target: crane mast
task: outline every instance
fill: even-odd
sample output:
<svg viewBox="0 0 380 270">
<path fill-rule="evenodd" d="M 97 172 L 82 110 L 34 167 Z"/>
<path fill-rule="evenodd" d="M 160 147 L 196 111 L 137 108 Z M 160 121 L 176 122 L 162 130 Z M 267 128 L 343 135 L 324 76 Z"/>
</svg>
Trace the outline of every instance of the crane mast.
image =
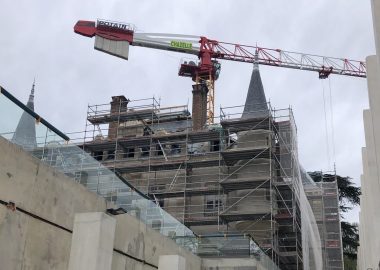
<svg viewBox="0 0 380 270">
<path fill-rule="evenodd" d="M 366 76 L 366 67 L 364 61 L 358 61 L 341 58 L 330 57 L 287 51 L 279 49 L 273 49 L 256 46 L 246 45 L 216 41 L 202 36 L 160 33 L 135 33 L 135 27 L 131 24 L 106 20 L 88 21 L 79 20 L 74 27 L 75 33 L 89 37 L 95 37 L 95 49 L 99 50 L 124 59 L 128 60 L 129 52 L 129 46 L 136 46 L 176 52 L 197 56 L 200 61 L 182 61 L 178 74 L 180 76 L 191 77 L 196 84 L 202 84 L 207 86 L 207 123 L 211 124 L 214 120 L 215 82 L 218 78 L 220 72 L 221 66 L 218 60 L 224 60 L 257 64 L 317 72 L 320 79 L 324 79 L 333 74 L 365 78 Z"/>
</svg>

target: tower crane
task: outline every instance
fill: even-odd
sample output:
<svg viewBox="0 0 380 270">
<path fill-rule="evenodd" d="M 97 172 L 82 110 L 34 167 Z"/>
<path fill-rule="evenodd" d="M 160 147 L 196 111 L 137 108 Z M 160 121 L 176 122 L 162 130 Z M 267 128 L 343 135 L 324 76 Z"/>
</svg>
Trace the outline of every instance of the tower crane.
<svg viewBox="0 0 380 270">
<path fill-rule="evenodd" d="M 344 58 L 337 58 L 287 51 L 279 49 L 273 49 L 256 46 L 222 42 L 202 36 L 176 34 L 154 33 L 136 33 L 134 25 L 126 23 L 104 20 L 100 20 L 92 21 L 79 20 L 74 27 L 74 32 L 87 37 L 95 37 L 95 49 L 99 50 L 124 59 L 128 60 L 129 50 L 129 46 L 137 46 L 182 53 L 198 56 L 198 60 L 192 61 L 182 61 L 178 73 L 179 76 L 191 77 L 196 84 L 205 84 L 208 90 L 207 95 L 207 123 L 211 124 L 214 120 L 215 81 L 218 79 L 221 68 L 221 63 L 217 60 L 225 60 L 258 64 L 279 67 L 304 70 L 317 72 L 320 79 L 324 79 L 333 74 L 366 78 L 366 67 L 364 61 L 357 61 Z"/>
</svg>

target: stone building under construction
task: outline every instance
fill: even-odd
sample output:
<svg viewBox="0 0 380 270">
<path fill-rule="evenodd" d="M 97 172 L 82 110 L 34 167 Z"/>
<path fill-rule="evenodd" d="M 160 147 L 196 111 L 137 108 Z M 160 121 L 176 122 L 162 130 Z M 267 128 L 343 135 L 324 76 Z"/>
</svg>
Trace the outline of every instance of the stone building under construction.
<svg viewBox="0 0 380 270">
<path fill-rule="evenodd" d="M 123 96 L 112 97 L 111 104 L 89 106 L 84 139 L 78 144 L 47 122 L 34 112 L 34 85 L 26 107 L 2 87 L 0 101 L 5 114 L 12 110 L 17 119 L 4 127 L 0 135 L 10 143 L 22 148 L 36 159 L 32 162 L 43 163 L 48 169 L 64 173 L 66 178 L 79 183 L 116 208 L 105 209 L 112 215 L 124 215 L 142 223 L 144 232 L 148 227 L 175 241 L 169 250 L 182 247 L 191 252 L 189 264 L 202 260 L 206 270 L 212 270 L 215 265 L 224 265 L 227 269 L 343 269 L 337 182 L 315 183 L 300 165 L 297 152 L 297 131 L 291 109 L 275 110 L 266 101 L 258 66 L 254 66 L 245 105 L 221 108 L 219 117 L 210 125 L 206 120 L 207 86 L 199 84 L 193 86 L 193 106 L 191 115 L 187 106 L 163 107 L 154 99 L 129 100 Z M 26 212 L 9 199 L 1 201 L 9 209 Z M 55 208 L 74 213 L 69 199 L 66 204 L 57 204 Z M 12 173 L 7 176 L 5 184 L 12 180 L 9 176 L 16 172 L 14 165 L 5 159 L 1 161 L 12 167 Z M 80 203 L 75 203 L 75 208 L 90 203 L 82 198 Z M 126 237 L 137 234 L 136 230 L 128 233 L 124 232 L 119 236 Z M 70 240 L 58 244 L 67 250 Z M 44 262 L 33 255 L 37 266 Z M 38 202 L 48 195 L 40 193 Z M 145 265 L 145 260 L 138 259 L 139 264 Z M 7 234 L 3 229 L 2 236 L 7 238 Z M 40 222 L 47 222 L 46 218 L 40 218 Z M 81 187 L 76 182 L 76 188 L 80 191 Z M 156 258 L 154 251 L 149 256 Z M 35 219 L 39 215 L 29 214 Z M 19 263 L 10 259 L 9 263 Z M 69 261 L 64 259 L 62 266 Z M 14 189 L 12 184 L 6 188 Z M 9 227 L 16 227 L 9 222 Z"/>
<path fill-rule="evenodd" d="M 267 103 L 257 64 L 253 70 L 245 105 L 221 108 L 219 117 L 215 119 L 215 124 L 207 124 L 207 86 L 199 83 L 193 86 L 192 115 L 187 106 L 163 107 L 154 99 L 130 100 L 123 96 L 113 96 L 110 104 L 89 106 L 83 148 L 102 164 L 118 173 L 135 188 L 150 198 L 201 238 L 196 252 L 203 257 L 252 255 L 252 241 L 260 248 L 282 269 L 303 269 L 304 265 L 315 265 L 329 269 L 342 269 L 341 239 L 337 243 L 338 255 L 330 260 L 321 251 L 320 232 L 324 231 L 326 225 L 317 224 L 312 210 L 304 193 L 304 182 L 308 177 L 299 164 L 297 153 L 296 127 L 291 109 L 275 110 Z M 111 191 L 108 196 L 129 210 L 134 201 L 117 199 Z M 163 225 L 160 219 L 155 220 L 154 216 L 149 218 L 152 227 L 159 230 Z M 309 181 L 309 189 L 321 190 Z M 79 181 L 86 182 L 86 176 L 80 175 Z M 176 231 L 173 227 L 172 236 L 176 238 Z M 339 217 L 335 222 L 339 225 Z M 313 241 L 307 241 L 311 236 Z"/>
</svg>

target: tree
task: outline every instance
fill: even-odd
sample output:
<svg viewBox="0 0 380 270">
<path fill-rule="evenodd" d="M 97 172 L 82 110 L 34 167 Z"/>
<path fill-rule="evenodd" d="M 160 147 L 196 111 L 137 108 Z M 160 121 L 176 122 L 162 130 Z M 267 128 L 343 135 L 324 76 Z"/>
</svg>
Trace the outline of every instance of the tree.
<svg viewBox="0 0 380 270">
<path fill-rule="evenodd" d="M 315 182 L 333 182 L 336 178 L 338 187 L 339 197 L 339 206 L 341 214 L 346 213 L 354 207 L 360 204 L 360 197 L 361 191 L 360 187 L 356 187 L 352 181 L 352 178 L 348 177 L 349 176 L 344 177 L 337 175 L 328 174 L 324 174 L 321 172 L 316 171 L 314 172 L 309 172 L 309 174 Z M 342 220 L 341 224 L 343 251 L 345 258 L 345 264 L 347 259 L 350 263 L 357 260 L 357 249 L 359 245 L 358 225 L 354 223 L 350 223 Z M 344 219 L 343 214 L 341 219 Z"/>
<path fill-rule="evenodd" d="M 344 255 L 351 259 L 356 260 L 357 258 L 357 248 L 359 244 L 358 225 L 355 223 L 350 223 L 343 221 L 341 223 L 342 232 L 342 236 L 343 248 Z"/>
<path fill-rule="evenodd" d="M 360 199 L 359 197 L 361 193 L 360 187 L 356 187 L 352 181 L 352 178 L 348 177 L 349 176 L 344 177 L 337 175 L 327 174 L 323 174 L 320 172 L 317 171 L 313 172 L 309 172 L 309 174 L 315 182 L 321 182 L 322 180 L 325 182 L 334 182 L 336 177 L 338 187 L 340 208 L 341 213 L 345 213 L 352 209 L 352 207 L 360 204 Z"/>
</svg>

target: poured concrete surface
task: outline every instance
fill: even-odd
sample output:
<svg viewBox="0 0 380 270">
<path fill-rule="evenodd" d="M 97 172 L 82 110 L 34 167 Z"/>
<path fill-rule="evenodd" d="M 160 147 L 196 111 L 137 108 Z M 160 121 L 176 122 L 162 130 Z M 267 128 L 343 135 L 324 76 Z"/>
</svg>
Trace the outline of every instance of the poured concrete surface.
<svg viewBox="0 0 380 270">
<path fill-rule="evenodd" d="M 18 210 L 13 211 L 0 204 L 0 269 L 57 270 L 67 270 L 69 263 L 71 240 L 75 214 L 87 212 L 104 212 L 108 207 L 106 201 L 66 176 L 41 163 L 17 146 L 0 137 L 0 200 L 7 202 L 14 201 L 17 207 L 37 216 L 38 219 Z M 163 236 L 132 216 L 125 214 L 116 217 L 116 236 L 113 247 L 129 256 L 126 256 L 119 252 L 113 252 L 112 261 L 112 270 L 135 270 L 139 269 L 148 270 L 156 269 L 160 255 L 179 255 L 185 257 L 187 269 L 199 270 L 201 266 L 201 259 L 179 246 L 172 240 Z M 46 222 L 51 221 L 53 225 Z"/>
<path fill-rule="evenodd" d="M 102 212 L 94 212 L 92 213 L 84 213 L 76 214 L 74 222 L 74 228 L 72 237 L 70 257 L 69 266 L 69 270 L 80 270 L 84 269 L 89 270 L 111 270 L 112 258 L 116 224 L 116 220 Z"/>
<path fill-rule="evenodd" d="M 361 211 L 359 215 L 359 225 L 360 245 L 358 249 L 358 261 L 357 265 L 359 270 L 376 269 L 380 266 L 380 235 L 379 231 L 380 225 L 380 195 L 380 102 L 380 0 L 371 0 L 374 35 L 376 50 L 376 55 L 367 57 L 366 62 L 369 105 L 369 110 L 364 110 L 364 122 L 366 146 L 362 151 L 363 169 L 363 174 L 361 177 L 362 194 L 360 199 L 361 203 Z"/>
<path fill-rule="evenodd" d="M 181 257 L 183 256 L 173 255 L 162 255 L 164 256 L 160 256 L 159 261 L 158 270 L 186 270 L 186 263 L 185 258 Z"/>
<path fill-rule="evenodd" d="M 377 269 L 380 262 L 380 235 L 379 231 L 380 225 L 380 208 L 375 206 L 380 205 L 380 111 L 380 68 L 378 60 L 378 56 L 369 56 L 366 61 L 367 71 L 367 77 L 368 91 L 370 110 L 365 110 L 363 115 L 364 123 L 366 147 L 362 150 L 363 170 L 363 174 L 361 178 L 362 195 L 361 196 L 361 211 L 359 216 L 360 220 L 359 230 L 360 238 L 360 246 L 358 252 L 358 268 L 364 270 L 370 268 Z M 374 25 L 378 28 L 374 30 L 378 47 L 380 45 L 377 39 L 380 28 L 379 22 L 380 18 L 376 18 Z M 373 15 L 380 16 L 380 10 L 375 10 Z M 380 8 L 380 2 L 375 0 L 377 9 Z M 379 55 L 380 50 L 376 51 Z"/>
<path fill-rule="evenodd" d="M 201 270 L 213 270 L 217 269 L 224 270 L 240 270 L 238 269 L 245 270 L 258 270 L 271 269 L 275 269 L 271 263 L 265 260 L 261 261 L 257 261 L 253 264 L 253 259 L 235 258 L 224 258 L 220 259 L 203 259 L 202 266 Z"/>
</svg>

